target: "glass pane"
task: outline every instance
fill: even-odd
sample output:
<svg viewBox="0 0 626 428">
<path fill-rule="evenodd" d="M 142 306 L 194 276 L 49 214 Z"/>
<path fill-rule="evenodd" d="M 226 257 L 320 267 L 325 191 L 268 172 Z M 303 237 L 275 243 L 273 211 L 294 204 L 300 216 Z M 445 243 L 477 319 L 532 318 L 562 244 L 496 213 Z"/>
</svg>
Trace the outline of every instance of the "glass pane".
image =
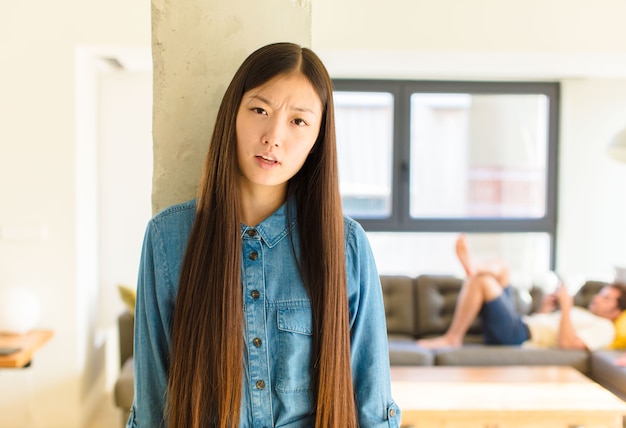
<svg viewBox="0 0 626 428">
<path fill-rule="evenodd" d="M 336 91 L 334 96 L 340 185 L 344 214 L 360 218 L 385 218 L 391 215 L 391 191 L 393 148 L 393 96 L 388 93 L 358 92 L 346 92 Z"/>
<path fill-rule="evenodd" d="M 410 164 L 410 215 L 414 218 L 477 218 L 481 217 L 512 218 L 540 218 L 545 215 L 548 121 L 548 98 L 541 94 L 456 94 L 416 93 L 411 96 Z"/>
<path fill-rule="evenodd" d="M 422 274 L 433 274 L 452 275 L 463 277 L 464 273 L 455 253 L 455 243 L 458 233 L 413 233 L 367 232 L 380 274 L 396 274 L 414 276 Z M 511 271 L 511 281 L 513 285 L 524 288 L 550 270 L 550 236 L 546 233 L 490 233 L 486 234 L 466 234 L 473 263 L 487 263 L 493 260 L 499 260 L 507 263 Z"/>
</svg>

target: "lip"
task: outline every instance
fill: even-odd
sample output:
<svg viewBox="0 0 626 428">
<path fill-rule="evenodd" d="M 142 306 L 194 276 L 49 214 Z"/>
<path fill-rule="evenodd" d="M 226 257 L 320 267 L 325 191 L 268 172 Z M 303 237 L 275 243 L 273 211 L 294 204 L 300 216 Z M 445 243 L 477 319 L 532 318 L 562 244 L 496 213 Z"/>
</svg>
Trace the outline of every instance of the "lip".
<svg viewBox="0 0 626 428">
<path fill-rule="evenodd" d="M 265 169 L 271 169 L 277 167 L 280 163 L 278 159 L 274 155 L 270 153 L 262 153 L 254 155 L 258 165 Z"/>
</svg>

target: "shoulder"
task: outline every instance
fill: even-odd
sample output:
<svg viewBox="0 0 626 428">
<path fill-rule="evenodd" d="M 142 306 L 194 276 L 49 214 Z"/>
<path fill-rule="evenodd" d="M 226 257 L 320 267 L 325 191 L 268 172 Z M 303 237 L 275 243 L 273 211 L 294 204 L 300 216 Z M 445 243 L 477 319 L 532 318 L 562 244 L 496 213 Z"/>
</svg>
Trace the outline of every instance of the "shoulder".
<svg viewBox="0 0 626 428">
<path fill-rule="evenodd" d="M 367 241 L 367 237 L 365 232 L 362 226 L 357 221 L 346 215 L 344 215 L 344 233 L 347 244 L 352 241 L 356 241 L 363 240 Z"/>
<path fill-rule="evenodd" d="M 149 223 L 147 233 L 151 235 L 154 239 L 159 241 L 167 246 L 178 243 L 178 246 L 185 246 L 196 214 L 197 200 L 192 200 L 170 206 L 161 211 L 153 217 Z"/>
<path fill-rule="evenodd" d="M 193 199 L 182 203 L 173 205 L 166 208 L 161 211 L 153 217 L 150 223 L 153 227 L 160 229 L 165 229 L 187 228 L 192 224 L 195 218 L 197 204 L 197 200 Z"/>
<path fill-rule="evenodd" d="M 374 259 L 369 240 L 366 233 L 361 224 L 348 216 L 344 216 L 344 227 L 345 243 L 346 259 L 349 269 L 351 268 L 359 270 L 374 263 Z"/>
<path fill-rule="evenodd" d="M 197 206 L 197 199 L 193 199 L 188 201 L 177 204 L 172 205 L 164 209 L 158 213 L 153 217 L 152 221 L 158 223 L 162 222 L 166 222 L 177 221 L 181 219 L 189 218 L 194 219 Z"/>
</svg>

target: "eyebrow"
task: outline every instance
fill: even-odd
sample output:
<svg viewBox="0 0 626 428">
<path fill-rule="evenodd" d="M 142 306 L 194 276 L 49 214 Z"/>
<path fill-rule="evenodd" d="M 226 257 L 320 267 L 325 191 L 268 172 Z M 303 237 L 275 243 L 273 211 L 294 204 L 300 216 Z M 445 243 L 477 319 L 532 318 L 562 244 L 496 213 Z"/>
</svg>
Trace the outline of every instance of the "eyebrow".
<svg viewBox="0 0 626 428">
<path fill-rule="evenodd" d="M 317 114 L 312 108 L 304 107 L 299 107 L 295 106 L 290 108 L 293 110 L 303 112 L 307 112 L 313 114 Z M 250 95 L 250 98 L 257 99 L 268 105 L 272 106 L 273 104 L 270 100 L 260 95 Z"/>
</svg>

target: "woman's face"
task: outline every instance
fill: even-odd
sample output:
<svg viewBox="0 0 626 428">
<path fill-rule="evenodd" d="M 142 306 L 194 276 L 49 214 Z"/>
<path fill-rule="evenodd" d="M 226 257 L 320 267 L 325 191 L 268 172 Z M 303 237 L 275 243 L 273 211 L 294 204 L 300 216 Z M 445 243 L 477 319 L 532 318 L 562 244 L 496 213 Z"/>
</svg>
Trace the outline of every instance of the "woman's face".
<svg viewBox="0 0 626 428">
<path fill-rule="evenodd" d="M 322 103 L 312 85 L 302 74 L 295 72 L 284 75 L 280 75 L 257 87 L 250 90 L 243 95 L 236 118 L 236 128 L 238 163 L 241 173 L 240 185 L 246 190 L 253 192 L 269 189 L 284 192 L 288 181 L 292 177 L 301 169 L 318 136 L 322 119 Z"/>
</svg>

